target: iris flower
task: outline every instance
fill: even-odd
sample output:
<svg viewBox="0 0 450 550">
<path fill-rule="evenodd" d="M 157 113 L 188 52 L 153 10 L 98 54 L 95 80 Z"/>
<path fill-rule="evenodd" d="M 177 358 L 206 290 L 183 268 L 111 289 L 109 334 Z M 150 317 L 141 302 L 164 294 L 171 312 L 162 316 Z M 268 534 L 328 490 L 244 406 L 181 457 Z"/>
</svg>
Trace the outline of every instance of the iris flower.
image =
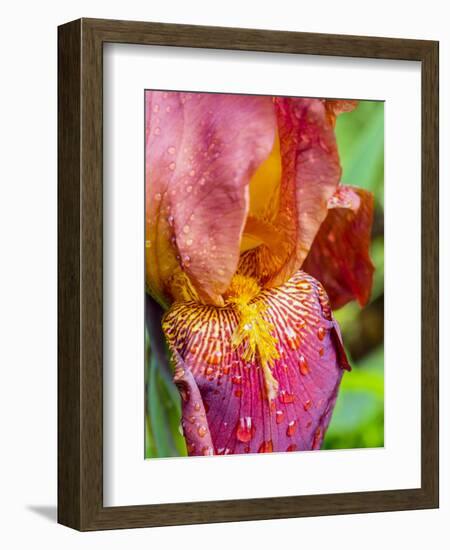
<svg viewBox="0 0 450 550">
<path fill-rule="evenodd" d="M 355 102 L 300 98 L 147 91 L 146 97 L 146 291 L 166 309 L 162 326 L 174 363 L 174 380 L 181 394 L 182 428 L 189 455 L 201 455 L 289 451 L 319 449 L 331 417 L 343 371 L 350 370 L 333 310 L 354 299 L 364 306 L 371 292 L 373 268 L 369 255 L 373 202 L 371 193 L 340 183 L 341 171 L 334 129 L 336 116 L 355 107 Z"/>
</svg>

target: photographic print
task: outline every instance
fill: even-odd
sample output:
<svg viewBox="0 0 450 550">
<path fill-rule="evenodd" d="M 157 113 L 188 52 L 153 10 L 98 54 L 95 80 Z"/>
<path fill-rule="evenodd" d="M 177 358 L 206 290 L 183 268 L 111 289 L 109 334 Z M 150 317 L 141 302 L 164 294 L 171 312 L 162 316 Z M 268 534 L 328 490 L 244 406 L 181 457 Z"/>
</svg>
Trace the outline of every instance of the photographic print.
<svg viewBox="0 0 450 550">
<path fill-rule="evenodd" d="M 145 95 L 145 249 L 146 280 L 145 297 L 145 458 L 155 458 L 382 447 L 384 443 L 384 102 L 375 101 L 146 90 Z"/>
</svg>

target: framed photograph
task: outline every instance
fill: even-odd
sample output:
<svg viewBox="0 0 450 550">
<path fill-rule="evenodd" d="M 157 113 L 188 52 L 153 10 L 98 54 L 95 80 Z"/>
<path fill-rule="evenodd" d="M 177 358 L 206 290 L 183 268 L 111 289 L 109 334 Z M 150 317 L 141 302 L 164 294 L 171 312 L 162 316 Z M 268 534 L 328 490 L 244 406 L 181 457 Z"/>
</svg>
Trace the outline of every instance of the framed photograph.
<svg viewBox="0 0 450 550">
<path fill-rule="evenodd" d="M 58 397 L 58 521 L 79 531 L 431 508 L 438 507 L 438 42 L 89 19 L 81 19 L 58 27 L 58 254 L 59 258 Z"/>
</svg>

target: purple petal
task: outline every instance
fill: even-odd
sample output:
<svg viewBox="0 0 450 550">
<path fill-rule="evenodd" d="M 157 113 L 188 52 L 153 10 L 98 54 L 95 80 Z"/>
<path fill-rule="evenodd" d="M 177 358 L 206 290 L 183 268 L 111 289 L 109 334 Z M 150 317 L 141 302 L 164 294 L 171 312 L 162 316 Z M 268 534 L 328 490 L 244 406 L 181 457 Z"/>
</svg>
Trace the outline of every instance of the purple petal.
<svg viewBox="0 0 450 550">
<path fill-rule="evenodd" d="M 269 400 L 266 389 L 264 370 L 258 358 L 250 362 L 243 359 L 244 352 L 243 345 L 234 350 L 231 340 L 239 321 L 238 314 L 232 305 L 220 308 L 188 302 L 175 304 L 164 317 L 163 326 L 173 353 L 181 357 L 186 372 L 190 371 L 195 381 L 195 399 L 202 399 L 215 453 L 220 454 L 268 452 L 319 449 L 330 420 L 343 370 L 349 368 L 336 323 L 333 319 L 327 296 L 320 283 L 304 272 L 300 271 L 286 283 L 277 288 L 263 291 L 254 300 L 265 305 L 264 317 L 276 339 L 279 356 L 271 367 L 272 374 L 279 386 L 274 398 Z"/>
</svg>

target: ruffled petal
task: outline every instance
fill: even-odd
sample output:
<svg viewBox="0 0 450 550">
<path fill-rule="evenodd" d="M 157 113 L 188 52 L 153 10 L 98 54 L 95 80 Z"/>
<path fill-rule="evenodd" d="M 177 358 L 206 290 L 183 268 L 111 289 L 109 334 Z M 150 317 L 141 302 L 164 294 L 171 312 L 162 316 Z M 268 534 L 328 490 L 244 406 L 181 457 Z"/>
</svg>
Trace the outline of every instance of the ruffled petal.
<svg viewBox="0 0 450 550">
<path fill-rule="evenodd" d="M 244 274 L 257 278 L 264 287 L 275 287 L 286 281 L 299 269 L 306 257 L 320 226 L 328 212 L 328 201 L 334 193 L 339 183 L 341 170 L 333 127 L 330 122 L 326 106 L 322 100 L 299 98 L 276 98 L 275 103 L 277 116 L 282 172 L 280 187 L 278 213 L 274 219 L 265 220 L 266 234 L 271 226 L 277 237 L 272 239 L 276 246 L 261 245 L 242 254 L 239 271 Z M 269 240 L 262 238 L 266 244 Z"/>
<path fill-rule="evenodd" d="M 302 268 L 320 281 L 324 286 L 330 299 L 332 307 L 336 310 L 355 298 L 362 307 L 369 301 L 371 291 L 374 269 L 369 253 L 370 248 L 373 217 L 373 194 L 362 189 L 341 185 L 336 193 L 330 200 L 328 206 L 328 215 L 315 239 L 309 254 Z"/>
<path fill-rule="evenodd" d="M 222 303 L 221 295 L 227 288 L 238 264 L 240 241 L 248 210 L 248 184 L 253 173 L 269 154 L 273 145 L 275 133 L 275 116 L 272 100 L 267 97 L 220 94 L 164 92 L 146 92 L 146 247 L 147 288 L 160 302 L 169 303 L 174 298 L 172 288 L 177 285 L 181 269 L 187 275 L 200 300 L 218 305 Z"/>
<path fill-rule="evenodd" d="M 328 118 L 331 124 L 334 126 L 336 121 L 336 118 L 339 114 L 352 111 L 356 108 L 358 104 L 358 100 L 343 99 L 345 100 L 323 100 L 325 104 L 326 109 Z"/>
<path fill-rule="evenodd" d="M 319 449 L 330 420 L 343 370 L 350 369 L 342 346 L 338 327 L 332 316 L 326 293 L 318 282 L 301 270 L 286 283 L 278 288 L 262 291 L 254 301 L 263 304 L 264 317 L 275 339 L 279 356 L 270 368 L 278 387 L 274 399 L 269 399 L 266 390 L 264 367 L 258 359 L 244 361 L 245 343 L 234 349 L 231 341 L 239 322 L 239 316 L 235 308 L 230 305 L 220 308 L 190 302 L 175 304 L 164 317 L 163 326 L 172 352 L 183 361 L 184 369 L 192 374 L 201 397 L 215 454 L 252 453 Z M 183 422 L 187 414 L 183 410 Z"/>
</svg>

